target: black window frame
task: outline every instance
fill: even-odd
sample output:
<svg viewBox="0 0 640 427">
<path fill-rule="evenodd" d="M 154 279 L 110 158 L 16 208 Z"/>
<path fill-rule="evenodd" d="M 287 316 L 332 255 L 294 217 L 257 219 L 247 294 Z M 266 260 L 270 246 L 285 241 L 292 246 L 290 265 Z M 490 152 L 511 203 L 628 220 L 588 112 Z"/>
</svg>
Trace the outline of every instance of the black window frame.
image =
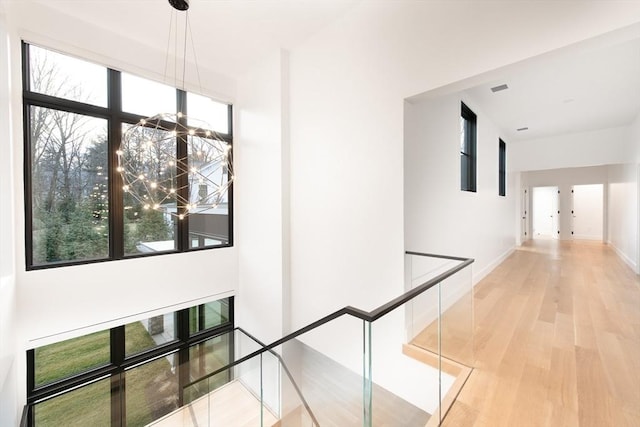
<svg viewBox="0 0 640 427">
<path fill-rule="evenodd" d="M 460 173 L 461 191 L 477 192 L 477 115 L 463 102 L 461 102 L 461 119 L 465 121 L 464 132 L 464 142 L 460 148 L 460 164 L 461 168 Z"/>
<path fill-rule="evenodd" d="M 499 157 L 498 161 L 499 165 L 498 170 L 498 192 L 499 196 L 506 197 L 506 143 L 501 139 L 499 139 Z"/>
<path fill-rule="evenodd" d="M 191 248 L 189 242 L 189 215 L 176 222 L 175 231 L 176 249 L 167 251 L 131 254 L 125 255 L 124 216 L 122 178 L 116 170 L 117 154 L 122 139 L 122 125 L 127 124 L 135 125 L 147 116 L 122 111 L 121 71 L 106 67 L 107 75 L 108 106 L 102 107 L 31 91 L 29 42 L 22 40 L 23 117 L 25 222 L 25 262 L 27 271 L 95 263 L 109 261 L 230 247 L 234 246 L 234 211 L 233 182 L 227 190 L 228 204 L 228 238 L 226 242 L 213 246 L 200 246 Z M 46 108 L 106 120 L 108 129 L 108 191 L 109 221 L 108 256 L 102 258 L 75 260 L 66 260 L 33 265 L 33 225 L 31 147 L 31 107 Z M 231 163 L 233 159 L 233 105 L 228 103 L 228 134 L 216 132 L 218 137 L 228 143 L 231 148 L 229 154 Z M 187 114 L 187 92 L 176 87 L 176 112 Z M 187 143 L 178 138 L 177 153 L 180 158 L 187 158 Z M 58 51 L 37 44 L 32 45 L 54 52 Z"/>
<path fill-rule="evenodd" d="M 173 341 L 127 356 L 125 346 L 125 325 L 110 328 L 110 363 L 37 387 L 35 385 L 35 349 L 26 350 L 27 379 L 27 404 L 31 409 L 36 404 L 107 377 L 111 377 L 111 427 L 120 427 L 126 424 L 126 387 L 121 376 L 130 368 L 146 363 L 174 353 L 177 357 L 178 399 L 179 408 L 184 405 L 184 386 L 192 382 L 189 369 L 190 348 L 223 334 L 229 334 L 228 352 L 230 361 L 234 361 L 235 351 L 234 332 L 235 328 L 234 297 L 224 298 L 228 301 L 229 317 L 227 322 L 210 328 L 191 333 L 189 328 L 190 310 L 197 307 L 202 312 L 205 304 L 202 304 L 175 311 L 176 337 Z M 33 409 L 27 412 L 27 427 L 35 426 Z M 231 371 L 227 371 L 227 382 L 232 380 Z"/>
</svg>

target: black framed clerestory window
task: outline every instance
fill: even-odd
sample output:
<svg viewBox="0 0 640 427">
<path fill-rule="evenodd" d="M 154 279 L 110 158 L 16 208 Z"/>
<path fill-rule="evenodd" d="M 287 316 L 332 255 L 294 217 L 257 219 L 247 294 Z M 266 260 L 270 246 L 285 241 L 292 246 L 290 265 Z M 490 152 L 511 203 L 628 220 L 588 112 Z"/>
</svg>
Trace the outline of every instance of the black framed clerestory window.
<svg viewBox="0 0 640 427">
<path fill-rule="evenodd" d="M 461 103 L 460 128 L 460 160 L 461 190 L 464 191 L 476 192 L 477 136 L 477 115 L 463 103 Z"/>
<path fill-rule="evenodd" d="M 498 170 L 499 194 L 501 196 L 506 196 L 506 143 L 501 139 L 499 139 L 499 172 Z"/>
<path fill-rule="evenodd" d="M 169 213 L 178 209 L 175 201 L 151 208 L 124 191 L 121 176 L 116 169 L 123 133 L 154 113 L 190 114 L 206 120 L 212 128 L 206 134 L 232 149 L 232 106 L 209 98 L 23 42 L 23 94 L 26 269 L 35 269 L 121 259 L 131 257 L 233 246 L 233 187 L 230 186 L 221 203 L 210 209 L 203 209 L 180 220 Z M 202 169 L 213 168 L 211 158 L 203 148 L 189 145 L 187 139 L 174 137 L 167 131 L 167 138 L 162 138 L 163 152 L 173 152 L 174 164 L 160 156 L 152 161 L 140 157 L 138 166 L 157 175 L 168 174 L 178 158 L 181 165 Z M 181 186 L 177 190 L 187 194 L 206 191 L 195 182 Z M 229 170 L 220 167 L 221 172 L 229 180 Z M 168 130 L 176 123 L 163 123 Z M 186 121 L 186 127 L 195 126 Z"/>
</svg>

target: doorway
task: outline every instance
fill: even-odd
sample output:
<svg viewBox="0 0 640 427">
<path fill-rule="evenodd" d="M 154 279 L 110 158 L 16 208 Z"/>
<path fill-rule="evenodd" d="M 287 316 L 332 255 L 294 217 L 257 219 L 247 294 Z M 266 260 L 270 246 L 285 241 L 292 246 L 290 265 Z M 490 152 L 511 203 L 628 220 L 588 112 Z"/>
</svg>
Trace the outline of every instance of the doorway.
<svg viewBox="0 0 640 427">
<path fill-rule="evenodd" d="M 532 193 L 532 238 L 547 239 L 559 239 L 559 193 L 557 185 L 548 187 L 534 187 Z"/>
<path fill-rule="evenodd" d="M 572 216 L 571 220 L 572 228 L 572 238 L 576 239 L 593 240 L 602 241 L 604 228 L 603 220 L 604 210 L 604 198 L 603 200 L 604 191 L 603 184 L 592 184 L 590 185 L 575 185 L 572 189 Z"/>
</svg>

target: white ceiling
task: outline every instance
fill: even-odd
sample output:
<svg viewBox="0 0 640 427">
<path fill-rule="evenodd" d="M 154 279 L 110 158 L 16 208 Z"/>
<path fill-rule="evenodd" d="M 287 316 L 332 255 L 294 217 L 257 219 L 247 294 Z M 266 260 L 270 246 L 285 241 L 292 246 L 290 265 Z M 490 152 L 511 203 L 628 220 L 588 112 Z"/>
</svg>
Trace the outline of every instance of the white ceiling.
<svg viewBox="0 0 640 427">
<path fill-rule="evenodd" d="M 610 46 L 588 49 L 576 49 L 546 58 L 530 61 L 513 72 L 465 91 L 504 132 L 503 139 L 513 141 L 541 138 L 557 135 L 629 125 L 640 114 L 640 38 Z M 500 84 L 507 84 L 509 89 L 494 93 L 489 89 Z M 521 127 L 529 127 L 528 131 L 516 132 Z"/>
<path fill-rule="evenodd" d="M 517 72 L 496 73 L 476 81 L 487 82 L 466 91 L 503 131 L 502 137 L 509 142 L 625 125 L 630 123 L 640 112 L 640 38 L 636 37 L 622 43 L 592 46 L 588 49 L 573 49 L 559 55 L 550 55 L 526 62 L 525 66 L 516 67 Z M 189 15 L 198 63 L 206 69 L 232 77 L 240 75 L 275 49 L 295 47 L 343 14 L 360 0 L 191 0 Z M 24 3 L 37 3 L 133 39 L 166 52 L 172 9 L 166 0 L 20 0 Z M 506 83 L 510 89 L 493 94 L 491 87 Z M 529 127 L 527 132 L 515 132 L 520 127 Z"/>
<path fill-rule="evenodd" d="M 191 0 L 188 13 L 198 63 L 207 69 L 229 76 L 234 77 L 244 72 L 270 52 L 280 48 L 290 49 L 306 39 L 343 13 L 359 0 Z M 162 51 L 166 51 L 173 9 L 166 0 L 24 0 L 44 6 L 125 36 L 148 46 L 155 46 Z M 178 11 L 178 26 L 182 25 L 185 16 Z"/>
</svg>

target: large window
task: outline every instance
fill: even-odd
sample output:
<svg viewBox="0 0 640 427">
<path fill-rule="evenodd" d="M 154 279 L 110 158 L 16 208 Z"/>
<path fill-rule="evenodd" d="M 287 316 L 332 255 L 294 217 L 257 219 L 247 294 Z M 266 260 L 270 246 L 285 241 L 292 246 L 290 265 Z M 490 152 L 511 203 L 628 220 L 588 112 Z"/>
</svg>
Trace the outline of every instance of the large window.
<svg viewBox="0 0 640 427">
<path fill-rule="evenodd" d="M 23 89 L 25 141 L 26 260 L 28 269 L 119 259 L 147 254 L 179 252 L 232 245 L 232 188 L 223 198 L 179 220 L 175 214 L 178 208 L 174 199 L 151 209 L 125 191 L 116 163 L 124 132 L 156 113 L 189 113 L 186 126 L 198 126 L 190 120 L 194 115 L 210 124 L 205 139 L 230 148 L 232 141 L 231 106 L 208 98 L 25 43 L 23 47 Z M 158 130 L 150 125 L 137 134 L 142 139 L 149 135 L 162 142 L 159 153 L 175 159 L 188 168 L 195 168 L 222 183 L 228 182 L 229 170 L 219 166 L 205 150 L 184 138 L 176 138 L 170 131 Z M 159 157 L 139 157 L 137 166 L 151 176 L 175 176 L 175 162 Z M 177 189 L 187 195 L 194 193 L 206 201 L 208 188 L 197 180 Z M 163 123 L 163 129 L 171 129 L 177 123 Z M 130 142 L 135 150 L 136 139 Z"/>
<path fill-rule="evenodd" d="M 499 196 L 506 196 L 506 146 L 505 142 L 501 139 L 499 139 Z"/>
<path fill-rule="evenodd" d="M 475 114 L 463 103 L 461 103 L 460 128 L 460 149 L 461 171 L 461 190 L 475 192 L 476 190 L 476 154 L 477 136 L 476 123 L 477 119 Z"/>
<path fill-rule="evenodd" d="M 184 403 L 194 399 L 193 388 L 185 392 L 185 385 L 208 375 L 233 360 L 233 298 L 227 298 L 129 323 L 125 325 L 36 348 L 27 352 L 27 401 L 31 408 L 27 418 L 29 426 L 144 426 L 176 409 Z M 230 370 L 215 376 L 215 383 L 207 381 L 207 388 L 198 392 L 204 394 L 230 381 Z"/>
</svg>

